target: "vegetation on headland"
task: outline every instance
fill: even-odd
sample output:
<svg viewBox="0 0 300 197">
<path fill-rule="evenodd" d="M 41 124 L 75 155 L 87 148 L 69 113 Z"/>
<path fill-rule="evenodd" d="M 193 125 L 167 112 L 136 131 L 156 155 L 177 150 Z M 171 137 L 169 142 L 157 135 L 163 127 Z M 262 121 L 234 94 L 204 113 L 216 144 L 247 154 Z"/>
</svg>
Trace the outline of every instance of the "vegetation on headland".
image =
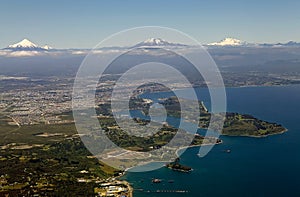
<svg viewBox="0 0 300 197">
<path fill-rule="evenodd" d="M 158 149 L 167 144 L 177 133 L 178 129 L 171 126 L 167 124 L 157 124 L 157 129 L 158 131 L 151 136 L 140 137 L 132 135 L 130 135 L 117 126 L 117 124 L 113 118 L 102 118 L 98 121 L 100 121 L 101 126 L 105 131 L 106 135 L 117 145 L 128 150 L 146 152 L 154 149 Z M 193 136 L 193 142 L 189 145 L 196 145 L 211 144 L 220 143 L 220 140 L 212 137 L 206 137 L 199 135 L 194 135 L 186 132 L 181 137 L 182 142 L 186 141 L 191 136 Z M 135 118 L 134 120 L 141 125 L 146 125 L 150 122 L 147 120 L 139 119 Z M 132 130 L 136 129 L 132 127 Z"/>
<path fill-rule="evenodd" d="M 226 113 L 226 118 L 222 132 L 223 135 L 236 136 L 243 136 L 262 137 L 275 134 L 279 134 L 284 132 L 288 129 L 285 128 L 281 125 L 276 123 L 272 123 L 262 120 L 256 118 L 250 115 L 245 114 L 231 113 Z"/>
<path fill-rule="evenodd" d="M 278 123 L 274 123 L 258 119 L 251 115 L 228 112 L 226 112 L 225 117 L 224 123 L 221 135 L 236 136 L 243 136 L 258 137 L 262 137 L 270 135 L 279 134 L 288 130 Z M 176 97 L 172 97 L 162 101 L 161 104 L 165 105 L 169 116 L 180 117 L 180 110 L 179 101 Z M 207 111 L 206 107 L 204 106 L 203 102 L 199 102 L 200 115 L 199 124 L 199 128 L 207 129 L 210 122 L 211 113 Z M 220 116 L 221 118 L 221 113 L 212 114 L 216 117 Z"/>
</svg>

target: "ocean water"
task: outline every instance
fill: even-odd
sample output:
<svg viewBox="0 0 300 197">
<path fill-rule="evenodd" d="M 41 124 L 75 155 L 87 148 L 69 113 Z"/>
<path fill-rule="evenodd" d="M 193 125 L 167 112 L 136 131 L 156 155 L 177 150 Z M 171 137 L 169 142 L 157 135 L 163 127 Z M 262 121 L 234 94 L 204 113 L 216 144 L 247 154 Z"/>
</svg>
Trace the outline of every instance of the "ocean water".
<svg viewBox="0 0 300 197">
<path fill-rule="evenodd" d="M 154 171 L 138 173 L 134 172 L 128 172 L 123 178 L 131 183 L 134 189 L 134 197 L 159 196 L 163 197 L 170 196 L 196 196 L 194 197 L 216 196 L 300 196 L 300 118 L 299 114 L 300 106 L 300 86 L 280 86 L 278 87 L 256 87 L 234 88 L 227 88 L 227 111 L 251 114 L 258 118 L 265 120 L 279 123 L 288 128 L 288 132 L 263 138 L 237 137 L 220 136 L 224 143 L 215 146 L 209 154 L 202 158 L 197 157 L 198 148 L 189 148 L 181 157 L 181 163 L 189 166 L 195 169 L 190 173 L 175 172 L 166 168 L 161 168 Z M 208 108 L 210 103 L 208 93 L 203 89 L 197 89 L 197 92 L 204 101 Z M 158 94 L 147 94 L 143 97 L 150 98 L 158 98 L 164 96 L 170 93 L 160 93 Z M 152 178 L 157 178 L 162 179 L 162 183 L 156 184 L 151 183 Z M 182 97 L 189 97 L 184 90 L 180 90 Z M 231 149 L 230 154 L 223 151 L 227 149 Z M 172 184 L 168 180 L 173 180 Z"/>
</svg>

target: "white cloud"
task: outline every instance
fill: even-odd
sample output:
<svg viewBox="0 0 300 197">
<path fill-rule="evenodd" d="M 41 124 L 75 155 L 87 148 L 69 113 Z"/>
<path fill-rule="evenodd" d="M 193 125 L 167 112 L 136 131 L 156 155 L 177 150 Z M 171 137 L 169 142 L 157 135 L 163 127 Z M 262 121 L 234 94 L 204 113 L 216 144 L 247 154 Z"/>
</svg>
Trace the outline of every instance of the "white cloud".
<svg viewBox="0 0 300 197">
<path fill-rule="evenodd" d="M 0 56 L 6 56 L 8 53 L 8 51 L 4 50 L 0 50 Z"/>
<path fill-rule="evenodd" d="M 86 51 L 72 51 L 71 54 L 76 55 L 80 55 L 89 53 Z"/>
<path fill-rule="evenodd" d="M 9 57 L 19 57 L 34 56 L 41 55 L 44 53 L 37 51 L 18 51 L 4 50 L 0 50 L 0 56 Z"/>
<path fill-rule="evenodd" d="M 36 51 L 15 51 L 10 53 L 9 53 L 5 56 L 12 57 L 17 57 L 32 56 L 40 55 L 43 53 Z"/>
</svg>

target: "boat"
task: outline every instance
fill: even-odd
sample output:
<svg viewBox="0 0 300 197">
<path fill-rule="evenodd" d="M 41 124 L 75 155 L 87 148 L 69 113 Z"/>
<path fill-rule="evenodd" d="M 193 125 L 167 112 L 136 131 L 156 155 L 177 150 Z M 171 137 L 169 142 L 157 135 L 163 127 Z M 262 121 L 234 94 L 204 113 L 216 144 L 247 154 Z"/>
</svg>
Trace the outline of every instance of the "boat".
<svg viewBox="0 0 300 197">
<path fill-rule="evenodd" d="M 224 149 L 226 150 L 222 150 L 222 152 L 227 153 L 231 153 L 231 150 L 229 149 Z"/>
<path fill-rule="evenodd" d="M 154 178 L 156 179 L 152 179 L 152 183 L 161 183 L 161 179 L 160 179 Z"/>
</svg>

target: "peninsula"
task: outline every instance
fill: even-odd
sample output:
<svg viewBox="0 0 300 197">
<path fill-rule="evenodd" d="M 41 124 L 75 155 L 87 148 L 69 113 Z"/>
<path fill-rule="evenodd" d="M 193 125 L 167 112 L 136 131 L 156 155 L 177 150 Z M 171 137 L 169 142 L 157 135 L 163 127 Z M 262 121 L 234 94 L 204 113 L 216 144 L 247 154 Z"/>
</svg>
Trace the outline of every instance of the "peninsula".
<svg viewBox="0 0 300 197">
<path fill-rule="evenodd" d="M 263 120 L 261 120 L 251 115 L 247 114 L 241 114 L 232 112 L 216 113 L 212 114 L 212 113 L 208 111 L 206 107 L 202 101 L 199 101 L 200 116 L 198 128 L 207 129 L 209 125 L 211 116 L 213 115 L 218 118 L 218 115 L 221 119 L 225 115 L 224 125 L 222 131 L 221 135 L 236 136 L 263 137 L 276 134 L 280 134 L 287 131 L 281 124 L 270 122 Z M 160 104 L 164 105 L 166 107 L 168 115 L 175 117 L 180 117 L 180 107 L 179 102 L 186 102 L 186 100 L 181 99 L 179 100 L 175 97 L 171 97 L 166 99 L 159 99 L 161 100 Z M 193 109 L 192 105 L 190 108 Z M 193 111 L 190 112 L 193 113 Z M 189 118 L 186 119 L 189 120 Z"/>
</svg>

